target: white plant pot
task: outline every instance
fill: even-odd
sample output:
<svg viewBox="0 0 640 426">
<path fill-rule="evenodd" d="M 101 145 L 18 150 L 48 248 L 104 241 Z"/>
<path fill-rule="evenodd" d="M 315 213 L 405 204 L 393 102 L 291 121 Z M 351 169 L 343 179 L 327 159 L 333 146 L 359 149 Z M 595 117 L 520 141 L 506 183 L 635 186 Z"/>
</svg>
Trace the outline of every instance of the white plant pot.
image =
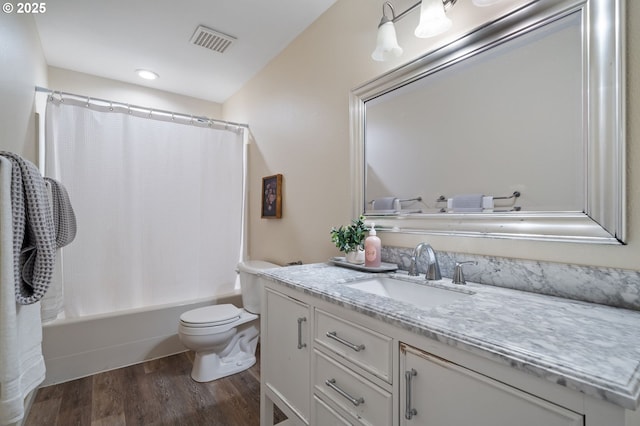
<svg viewBox="0 0 640 426">
<path fill-rule="evenodd" d="M 354 251 L 346 253 L 345 254 L 345 258 L 348 263 L 357 264 L 364 264 L 365 260 L 365 254 L 364 250 L 356 250 L 358 251 Z"/>
</svg>

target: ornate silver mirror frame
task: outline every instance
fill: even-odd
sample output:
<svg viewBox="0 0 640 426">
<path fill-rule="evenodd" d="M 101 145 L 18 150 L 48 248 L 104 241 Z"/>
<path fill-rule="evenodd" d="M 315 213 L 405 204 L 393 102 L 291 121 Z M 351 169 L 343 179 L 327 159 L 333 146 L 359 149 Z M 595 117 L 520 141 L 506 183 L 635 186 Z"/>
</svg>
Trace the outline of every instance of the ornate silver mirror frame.
<svg viewBox="0 0 640 426">
<path fill-rule="evenodd" d="M 350 100 L 353 216 L 361 215 L 366 209 L 365 191 L 366 167 L 364 155 L 366 102 L 502 43 L 532 31 L 558 19 L 576 13 L 580 15 L 582 33 L 585 127 L 587 157 L 586 161 L 585 204 L 583 212 L 536 212 L 419 214 L 368 216 L 383 231 L 391 232 L 480 237 L 617 244 L 624 243 L 626 214 L 625 187 L 625 61 L 624 0 L 541 0 L 531 3 L 470 33 L 451 43 L 387 73 L 352 90 Z"/>
</svg>

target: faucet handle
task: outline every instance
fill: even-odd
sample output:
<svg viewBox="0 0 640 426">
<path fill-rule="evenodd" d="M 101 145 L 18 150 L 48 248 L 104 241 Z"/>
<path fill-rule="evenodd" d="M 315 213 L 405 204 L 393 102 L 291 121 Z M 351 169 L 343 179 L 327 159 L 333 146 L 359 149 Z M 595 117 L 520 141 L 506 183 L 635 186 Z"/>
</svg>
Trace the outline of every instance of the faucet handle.
<svg viewBox="0 0 640 426">
<path fill-rule="evenodd" d="M 476 261 L 467 261 L 463 262 L 456 262 L 453 276 L 452 281 L 453 284 L 459 284 L 463 285 L 467 283 L 466 282 L 463 271 L 462 265 L 468 264 L 472 264 L 476 265 L 479 263 Z"/>
<path fill-rule="evenodd" d="M 414 254 L 412 257 L 411 255 L 411 261 L 410 266 L 408 271 L 408 275 L 411 276 L 418 276 L 418 272 L 417 268 L 416 257 Z"/>
</svg>

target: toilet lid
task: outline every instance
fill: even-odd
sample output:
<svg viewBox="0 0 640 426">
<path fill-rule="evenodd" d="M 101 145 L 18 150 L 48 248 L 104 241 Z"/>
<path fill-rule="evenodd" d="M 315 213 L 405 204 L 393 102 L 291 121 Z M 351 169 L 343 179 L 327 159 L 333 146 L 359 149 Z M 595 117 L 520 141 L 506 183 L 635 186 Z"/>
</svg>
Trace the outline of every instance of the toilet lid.
<svg viewBox="0 0 640 426">
<path fill-rule="evenodd" d="M 223 304 L 219 305 L 215 305 L 199 308 L 185 312 L 180 317 L 180 321 L 184 324 L 191 327 L 201 327 L 227 324 L 235 321 L 239 318 L 242 310 L 231 304 Z"/>
</svg>

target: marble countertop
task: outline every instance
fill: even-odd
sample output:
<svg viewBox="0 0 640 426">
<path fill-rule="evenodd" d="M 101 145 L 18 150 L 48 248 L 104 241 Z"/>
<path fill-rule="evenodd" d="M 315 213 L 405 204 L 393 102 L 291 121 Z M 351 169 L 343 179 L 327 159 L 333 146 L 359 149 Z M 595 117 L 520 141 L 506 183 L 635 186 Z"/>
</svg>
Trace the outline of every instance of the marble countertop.
<svg viewBox="0 0 640 426">
<path fill-rule="evenodd" d="M 381 320 L 385 322 L 458 348 L 475 353 L 566 387 L 629 409 L 636 409 L 640 401 L 640 312 L 491 286 L 469 283 L 465 286 L 454 285 L 447 281 L 433 285 L 473 292 L 472 296 L 459 299 L 449 304 L 424 309 L 405 303 L 368 293 L 341 284 L 379 275 L 323 264 L 310 264 L 265 270 L 261 275 L 268 279 L 280 281 L 289 287 Z M 405 275 L 400 278 L 412 279 Z"/>
</svg>

